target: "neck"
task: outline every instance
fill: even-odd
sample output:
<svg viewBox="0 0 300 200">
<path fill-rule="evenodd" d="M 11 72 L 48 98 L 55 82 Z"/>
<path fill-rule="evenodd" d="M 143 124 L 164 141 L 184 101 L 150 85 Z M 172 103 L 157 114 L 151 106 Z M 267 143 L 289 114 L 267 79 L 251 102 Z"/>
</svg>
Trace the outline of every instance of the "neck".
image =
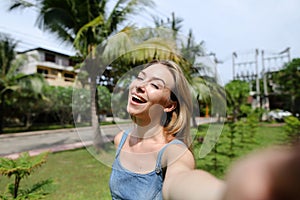
<svg viewBox="0 0 300 200">
<path fill-rule="evenodd" d="M 165 140 L 164 134 L 164 130 L 163 126 L 162 126 L 158 123 L 154 124 L 149 124 L 145 126 L 143 126 L 136 124 L 133 132 L 133 136 L 137 137 L 140 140 L 153 139 L 163 141 L 161 140 Z"/>
</svg>

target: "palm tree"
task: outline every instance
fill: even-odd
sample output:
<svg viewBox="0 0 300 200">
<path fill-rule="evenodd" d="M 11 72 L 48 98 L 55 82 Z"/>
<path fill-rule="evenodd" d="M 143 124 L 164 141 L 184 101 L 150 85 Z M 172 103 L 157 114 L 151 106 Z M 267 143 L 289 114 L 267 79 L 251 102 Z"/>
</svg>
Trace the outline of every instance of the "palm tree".
<svg viewBox="0 0 300 200">
<path fill-rule="evenodd" d="M 31 4 L 28 2 L 21 0 L 17 0 L 11 5 L 10 9 L 31 7 L 33 6 L 38 9 L 39 15 L 37 19 L 37 23 L 41 29 L 55 33 L 59 39 L 73 44 L 78 54 L 85 60 L 85 68 L 88 73 L 91 93 L 91 118 L 93 130 L 95 131 L 95 138 L 94 142 L 96 147 L 102 147 L 103 141 L 99 128 L 99 122 L 97 112 L 96 99 L 97 95 L 96 84 L 97 75 L 96 71 L 98 70 L 96 58 L 96 47 L 112 35 L 118 31 L 120 25 L 125 22 L 129 14 L 133 14 L 144 6 L 151 6 L 154 2 L 147 0 L 118 0 L 114 5 L 110 13 L 108 13 L 109 9 L 107 0 L 91 0 L 87 1 L 77 0 L 68 1 L 54 0 L 45 0 L 37 1 L 37 4 Z"/>
<path fill-rule="evenodd" d="M 1 73 L 0 86 L 0 98 L 1 96 L 0 103 L 0 111 L 1 109 L 0 116 L 0 133 L 4 132 L 3 131 L 3 123 L 4 117 L 3 115 L 5 103 L 5 97 L 6 93 L 10 87 L 7 83 L 10 82 L 5 80 L 6 79 L 6 75 L 10 72 L 11 64 L 16 55 L 14 49 L 16 48 L 17 44 L 16 42 L 11 40 L 8 36 L 2 35 L 0 35 L 1 38 L 0 43 L 0 67 Z"/>
<path fill-rule="evenodd" d="M 134 26 L 124 24 L 130 15 L 135 13 L 145 7 L 151 7 L 155 4 L 150 0 L 118 0 L 111 9 L 109 9 L 107 0 L 91 0 L 87 1 L 77 0 L 68 1 L 54 0 L 45 0 L 37 1 L 37 4 L 32 4 L 23 0 L 15 0 L 10 9 L 33 7 L 38 8 L 39 16 L 36 21 L 41 29 L 54 33 L 61 39 L 72 44 L 77 51 L 78 55 L 82 57 L 85 61 L 82 68 L 87 72 L 89 80 L 91 95 L 91 118 L 93 130 L 95 131 L 95 145 L 101 147 L 103 140 L 99 128 L 99 124 L 97 115 L 96 96 L 97 98 L 96 82 L 98 75 L 102 73 L 106 66 L 108 65 L 107 60 L 103 55 L 107 57 L 115 57 L 122 56 L 125 52 L 132 51 L 131 60 L 135 60 L 132 56 L 144 59 L 146 54 L 153 58 L 161 48 L 162 44 L 167 42 L 157 39 L 152 40 L 140 34 L 132 35 Z M 133 42 L 130 48 L 123 43 L 124 39 Z M 136 41 L 145 42 L 144 46 L 132 41 Z M 110 37 L 119 32 L 118 37 Z M 166 48 L 172 52 L 177 49 Z M 173 57 L 177 53 L 170 53 Z"/>
<path fill-rule="evenodd" d="M 166 20 L 161 19 L 158 17 L 153 15 L 152 17 L 155 25 L 155 27 L 163 27 L 168 28 L 174 31 L 173 33 L 173 37 L 176 38 L 178 33 L 182 29 L 182 25 L 183 19 L 179 17 L 176 17 L 174 11 L 173 13 L 172 11 L 170 19 L 169 16 Z"/>
<path fill-rule="evenodd" d="M 1 109 L 0 116 L 0 133 L 3 133 L 3 128 L 5 104 L 8 96 L 12 93 L 15 92 L 32 94 L 36 96 L 41 96 L 42 92 L 42 88 L 45 83 L 43 77 L 37 74 L 26 75 L 19 72 L 19 68 L 23 65 L 26 60 L 26 58 L 21 57 L 17 59 L 16 54 L 15 48 L 17 47 L 17 42 L 15 41 L 7 35 L 0 35 L 0 111 Z"/>
</svg>

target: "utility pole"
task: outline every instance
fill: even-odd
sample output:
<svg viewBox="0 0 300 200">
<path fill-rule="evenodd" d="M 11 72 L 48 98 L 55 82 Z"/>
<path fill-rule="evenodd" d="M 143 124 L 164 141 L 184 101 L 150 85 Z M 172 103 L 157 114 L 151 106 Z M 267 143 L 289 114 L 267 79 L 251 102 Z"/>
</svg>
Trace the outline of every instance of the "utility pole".
<svg viewBox="0 0 300 200">
<path fill-rule="evenodd" d="M 287 47 L 286 49 L 280 52 L 279 51 L 279 55 L 287 54 L 285 55 L 287 56 L 281 56 L 281 58 L 287 57 L 289 63 L 291 61 L 290 52 L 290 47 Z"/>
<path fill-rule="evenodd" d="M 232 54 L 232 66 L 233 72 L 232 70 L 233 74 L 233 80 L 237 79 L 236 78 L 236 76 L 235 72 L 236 74 L 235 69 L 235 58 L 237 58 L 237 55 L 234 51 Z"/>
<path fill-rule="evenodd" d="M 264 50 L 261 51 L 262 63 L 262 69 L 263 83 L 264 93 L 263 104 L 263 108 L 267 110 L 268 111 L 270 110 L 269 101 L 268 87 L 267 84 L 267 75 L 265 67 Z"/>
<path fill-rule="evenodd" d="M 256 76 L 256 102 L 257 100 L 256 104 L 256 108 L 260 108 L 261 107 L 260 98 L 260 84 L 259 80 L 258 65 L 258 58 L 259 52 L 257 48 L 255 51 L 255 60 Z"/>
<path fill-rule="evenodd" d="M 222 61 L 217 58 L 215 53 L 209 53 L 208 56 L 213 56 L 214 73 L 215 82 L 217 83 L 219 82 L 218 75 L 218 68 L 217 70 L 218 64 L 222 64 L 224 62 Z"/>
<path fill-rule="evenodd" d="M 255 95 L 255 101 L 252 102 L 252 107 L 255 108 L 259 108 L 260 106 L 260 92 L 259 75 L 258 70 L 259 72 L 258 61 L 258 56 L 259 54 L 258 49 L 256 49 L 254 59 L 248 59 L 245 61 L 241 61 L 241 62 L 238 60 L 238 56 L 236 52 L 233 52 L 232 57 L 232 61 L 233 79 L 236 80 L 236 79 L 241 80 L 247 81 L 249 83 L 249 87 L 250 95 L 253 96 Z M 253 91 L 252 84 L 255 81 L 256 84 L 255 91 Z"/>
<path fill-rule="evenodd" d="M 290 62 L 291 61 L 290 54 L 290 47 L 288 47 L 282 51 L 278 53 L 272 54 L 268 56 L 265 56 L 265 53 L 262 49 L 261 53 L 262 59 L 261 57 L 262 63 L 262 69 L 263 85 L 264 93 L 263 106 L 266 110 L 270 110 L 270 98 L 269 100 L 270 94 L 268 90 L 268 75 L 273 72 L 279 71 L 286 62 Z M 278 60 L 280 61 L 278 64 Z M 267 64 L 266 62 L 267 60 Z"/>
<path fill-rule="evenodd" d="M 239 79 L 240 80 L 248 81 L 249 83 L 250 92 L 251 96 L 256 96 L 255 100 L 252 105 L 253 108 L 258 108 L 262 107 L 267 110 L 270 110 L 270 94 L 268 90 L 268 75 L 273 72 L 280 70 L 284 64 L 291 61 L 290 52 L 290 47 L 288 47 L 282 51 L 278 53 L 274 53 L 269 56 L 266 56 L 266 53 L 263 49 L 261 52 L 261 62 L 262 69 L 259 73 L 259 64 L 258 60 L 259 56 L 259 50 L 255 48 L 255 55 L 254 59 L 243 61 L 240 62 L 237 53 L 235 52 L 232 53 L 232 64 L 233 80 Z M 262 97 L 260 86 L 260 74 L 263 81 L 263 95 Z M 255 91 L 253 91 L 252 84 L 255 80 Z"/>
</svg>

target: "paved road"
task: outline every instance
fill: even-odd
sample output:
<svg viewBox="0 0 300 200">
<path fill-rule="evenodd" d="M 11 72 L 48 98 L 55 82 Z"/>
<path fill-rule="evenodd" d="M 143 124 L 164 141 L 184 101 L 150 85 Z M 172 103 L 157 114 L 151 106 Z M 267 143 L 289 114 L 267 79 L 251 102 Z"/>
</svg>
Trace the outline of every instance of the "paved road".
<svg viewBox="0 0 300 200">
<path fill-rule="evenodd" d="M 81 147 L 85 145 L 89 145 L 93 139 L 93 132 L 91 127 L 84 127 L 86 128 L 63 129 L 47 131 L 38 131 L 21 133 L 0 135 L 0 156 L 6 156 L 10 155 L 13 157 L 19 153 L 22 152 L 34 150 L 39 151 L 46 151 L 44 150 L 56 151 Z M 119 124 L 116 125 L 101 126 L 101 131 L 103 135 L 107 136 L 106 139 L 110 138 L 121 130 L 124 130 L 130 128 L 131 124 Z"/>
<path fill-rule="evenodd" d="M 53 152 L 83 147 L 83 146 L 92 144 L 93 139 L 94 135 L 91 127 L 84 127 L 86 128 L 63 129 L 47 131 L 38 131 L 21 133 L 0 135 L 0 156 L 16 157 L 22 152 L 28 151 L 32 154 L 37 154 L 43 151 L 49 150 Z M 119 124 L 113 125 L 101 126 L 101 133 L 105 136 L 104 139 L 109 140 L 116 134 L 122 130 L 124 130 L 132 128 L 132 124 Z M 197 124 L 209 123 L 215 121 L 211 118 L 197 118 Z"/>
</svg>

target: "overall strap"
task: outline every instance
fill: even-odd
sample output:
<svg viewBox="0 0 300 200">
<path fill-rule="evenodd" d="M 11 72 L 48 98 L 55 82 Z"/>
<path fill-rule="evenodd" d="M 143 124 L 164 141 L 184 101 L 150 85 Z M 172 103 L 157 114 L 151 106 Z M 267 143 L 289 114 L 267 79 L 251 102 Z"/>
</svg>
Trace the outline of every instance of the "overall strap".
<svg viewBox="0 0 300 200">
<path fill-rule="evenodd" d="M 161 166 L 161 162 L 162 156 L 165 150 L 169 145 L 176 144 L 180 144 L 186 146 L 181 140 L 175 139 L 173 140 L 164 146 L 159 152 L 157 158 L 156 166 L 155 169 L 156 173 L 160 173 L 162 169 Z"/>
<path fill-rule="evenodd" d="M 124 132 L 122 136 L 121 140 L 118 146 L 116 154 L 116 158 L 118 156 L 126 140 L 128 136 L 129 131 L 127 130 L 125 131 Z"/>
</svg>

